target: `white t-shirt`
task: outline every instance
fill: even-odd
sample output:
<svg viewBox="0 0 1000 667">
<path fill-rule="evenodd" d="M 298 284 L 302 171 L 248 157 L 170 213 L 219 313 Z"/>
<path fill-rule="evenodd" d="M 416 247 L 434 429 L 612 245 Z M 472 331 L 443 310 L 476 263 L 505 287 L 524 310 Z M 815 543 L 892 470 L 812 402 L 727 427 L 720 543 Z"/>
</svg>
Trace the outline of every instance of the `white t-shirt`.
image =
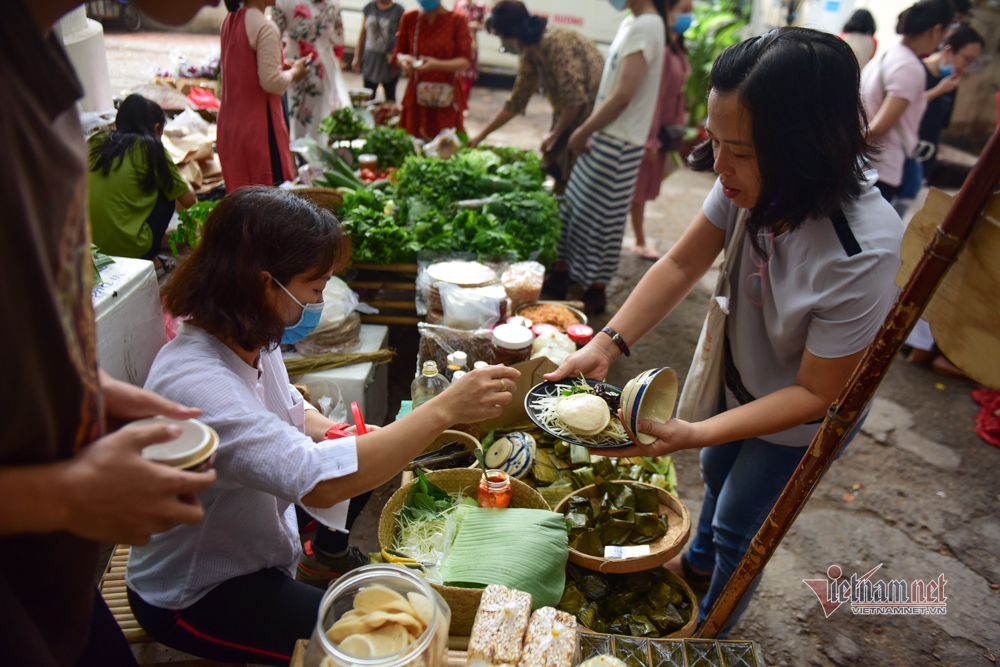
<svg viewBox="0 0 1000 667">
<path fill-rule="evenodd" d="M 869 122 L 875 117 L 887 95 L 908 100 L 909 104 L 895 127 L 886 132 L 877 145 L 881 152 L 871 161 L 871 166 L 878 172 L 879 180 L 891 186 L 901 186 L 906 153 L 912 154 L 919 141 L 919 127 L 928 103 L 925 96 L 926 74 L 922 61 L 909 47 L 897 44 L 869 62 L 862 72 L 861 83 L 862 100 Z M 901 140 L 900 129 L 903 135 Z"/>
<path fill-rule="evenodd" d="M 849 256 L 830 218 L 806 220 L 798 229 L 775 236 L 765 275 L 766 289 L 762 308 L 753 304 L 746 295 L 747 276 L 759 271 L 750 256 L 753 248 L 747 239 L 732 274 L 727 334 L 743 386 L 757 399 L 794 384 L 805 349 L 821 358 L 839 358 L 859 352 L 872 342 L 898 292 L 894 282 L 900 266 L 900 249 L 904 228 L 896 212 L 871 184 L 857 201 L 843 207 L 849 231 L 861 251 Z M 703 210 L 711 224 L 726 231 L 726 247 L 730 243 L 739 209 L 724 193 L 718 181 L 703 204 Z M 807 446 L 818 430 L 819 424 L 804 424 L 761 439 L 787 446 Z M 740 404 L 727 388 L 727 410 Z"/>
<path fill-rule="evenodd" d="M 645 144 L 656 108 L 662 71 L 665 43 L 664 23 L 657 13 L 648 13 L 637 16 L 629 16 L 624 19 L 608 52 L 595 105 L 597 109 L 612 93 L 617 83 L 622 60 L 633 53 L 641 52 L 647 65 L 646 71 L 638 89 L 627 107 L 618 117 L 598 132 L 611 137 L 638 146 Z"/>
</svg>

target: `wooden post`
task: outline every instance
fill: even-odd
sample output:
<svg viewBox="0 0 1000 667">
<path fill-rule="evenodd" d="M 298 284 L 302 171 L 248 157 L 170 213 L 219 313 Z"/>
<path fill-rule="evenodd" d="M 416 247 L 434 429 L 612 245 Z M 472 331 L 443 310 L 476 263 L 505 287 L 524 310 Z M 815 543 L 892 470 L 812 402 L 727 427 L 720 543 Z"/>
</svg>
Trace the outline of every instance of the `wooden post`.
<svg viewBox="0 0 1000 667">
<path fill-rule="evenodd" d="M 1000 178 L 1000 132 L 995 132 L 964 184 L 882 326 L 836 403 L 832 406 L 806 454 L 748 549 L 739 565 L 696 633 L 695 637 L 714 638 L 721 631 L 789 529 L 858 420 L 930 299 L 979 219 Z"/>
</svg>

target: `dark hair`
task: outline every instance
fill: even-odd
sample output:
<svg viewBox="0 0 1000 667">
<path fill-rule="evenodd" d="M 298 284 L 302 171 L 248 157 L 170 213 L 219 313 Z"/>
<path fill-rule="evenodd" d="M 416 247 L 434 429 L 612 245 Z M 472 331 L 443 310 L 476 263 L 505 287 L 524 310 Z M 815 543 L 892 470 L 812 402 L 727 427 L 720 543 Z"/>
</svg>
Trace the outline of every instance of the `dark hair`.
<svg viewBox="0 0 1000 667">
<path fill-rule="evenodd" d="M 954 7 L 956 14 L 962 14 L 964 15 L 970 13 L 972 6 L 971 0 L 951 0 Z"/>
<path fill-rule="evenodd" d="M 914 36 L 922 34 L 938 25 L 948 26 L 954 18 L 955 10 L 951 0 L 921 0 L 899 14 L 895 33 L 908 36 Z"/>
<path fill-rule="evenodd" d="M 173 179 L 164 147 L 155 130 L 157 124 L 164 126 L 165 117 L 161 108 L 155 103 L 137 94 L 131 94 L 120 104 L 116 117 L 116 129 L 90 150 L 91 171 L 100 171 L 106 178 L 113 169 L 119 168 L 134 146 L 138 146 L 144 153 L 145 162 L 142 186 L 147 193 L 158 189 L 169 190 Z"/>
<path fill-rule="evenodd" d="M 876 24 L 872 15 L 868 10 L 860 9 L 854 12 L 843 28 L 842 33 L 858 33 L 873 36 L 876 31 Z"/>
<path fill-rule="evenodd" d="M 859 94 L 860 70 L 850 45 L 834 35 L 806 28 L 783 27 L 725 48 L 711 69 L 711 89 L 718 93 L 736 92 L 751 120 L 753 142 L 760 173 L 760 196 L 746 223 L 752 245 L 764 255 L 757 238 L 761 230 L 783 227 L 789 231 L 798 228 L 806 219 L 828 217 L 835 209 L 859 197 L 865 189 L 865 164 L 872 151 L 866 139 L 867 118 Z M 711 142 L 703 142 L 690 156 L 691 167 L 700 171 L 712 171 L 715 162 Z"/>
<path fill-rule="evenodd" d="M 668 23 L 668 8 L 672 7 L 676 4 L 676 0 L 669 0 L 669 6 L 668 4 L 668 0 L 652 0 L 654 6 L 657 12 L 660 16 L 664 25 L 664 31 L 666 42 L 670 43 L 669 37 L 670 35 Z"/>
<path fill-rule="evenodd" d="M 318 278 L 331 269 L 340 270 L 350 258 L 350 242 L 338 220 L 331 212 L 304 198 L 287 191 L 265 187 L 243 187 L 223 198 L 209 216 L 203 228 L 201 243 L 179 267 L 165 288 L 165 305 L 174 316 L 191 316 L 195 323 L 214 335 L 248 350 L 277 345 L 286 325 L 265 298 L 267 284 L 260 276 L 265 271 L 285 286 L 297 275 L 309 272 L 310 279 Z"/>
<path fill-rule="evenodd" d="M 515 38 L 526 44 L 535 44 L 539 42 L 547 25 L 547 18 L 533 15 L 529 12 L 523 3 L 518 0 L 500 0 L 493 8 L 490 16 L 487 20 L 486 26 L 488 31 L 502 38 Z"/>
<path fill-rule="evenodd" d="M 985 46 L 984 38 L 976 30 L 969 26 L 964 24 L 960 24 L 950 29 L 943 41 L 940 48 L 950 46 L 954 52 L 958 52 L 966 46 L 975 43 Z"/>
<path fill-rule="evenodd" d="M 229 13 L 230 12 L 235 12 L 239 10 L 242 6 L 242 0 L 224 0 L 225 5 Z"/>
<path fill-rule="evenodd" d="M 667 34 L 667 45 L 675 54 L 679 52 L 686 52 L 683 34 L 679 33 L 677 35 L 677 40 L 674 44 L 669 38 L 670 32 L 668 29 Z M 672 9 L 682 0 L 668 0 L 668 8 Z M 666 17 L 664 14 L 664 20 L 666 24 Z"/>
</svg>

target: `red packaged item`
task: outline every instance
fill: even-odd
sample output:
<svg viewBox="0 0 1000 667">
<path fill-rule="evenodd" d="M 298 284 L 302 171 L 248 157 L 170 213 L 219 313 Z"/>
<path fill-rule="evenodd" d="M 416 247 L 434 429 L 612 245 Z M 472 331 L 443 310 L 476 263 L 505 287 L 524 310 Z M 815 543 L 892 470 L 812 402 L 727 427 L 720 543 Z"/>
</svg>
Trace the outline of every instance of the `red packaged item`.
<svg viewBox="0 0 1000 667">
<path fill-rule="evenodd" d="M 594 332 L 592 328 L 587 325 L 581 324 L 575 324 L 567 327 L 566 332 L 570 339 L 579 346 L 582 346 L 589 342 L 594 336 Z"/>
</svg>

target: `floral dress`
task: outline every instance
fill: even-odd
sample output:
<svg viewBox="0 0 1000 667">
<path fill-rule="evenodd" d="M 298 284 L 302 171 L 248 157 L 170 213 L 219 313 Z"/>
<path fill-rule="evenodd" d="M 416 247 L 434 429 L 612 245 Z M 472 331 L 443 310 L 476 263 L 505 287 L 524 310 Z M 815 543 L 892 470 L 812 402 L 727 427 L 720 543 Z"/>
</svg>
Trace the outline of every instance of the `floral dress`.
<svg viewBox="0 0 1000 667">
<path fill-rule="evenodd" d="M 319 123 L 336 109 L 351 106 L 350 98 L 334 48 L 345 45 L 340 0 L 278 0 L 272 11 L 272 18 L 286 38 L 286 58 L 297 59 L 314 54 L 305 79 L 291 84 L 288 94 L 291 140 L 309 137 L 325 143 L 326 137 L 319 132 Z"/>
<path fill-rule="evenodd" d="M 468 23 L 476 22 L 482 25 L 485 21 L 487 10 L 486 5 L 475 0 L 455 0 L 453 11 L 463 15 Z M 478 80 L 478 44 L 477 35 L 469 30 L 472 36 L 471 59 L 471 66 L 465 71 L 460 73 L 459 77 L 466 85 L 466 94 L 474 81 Z"/>
</svg>

